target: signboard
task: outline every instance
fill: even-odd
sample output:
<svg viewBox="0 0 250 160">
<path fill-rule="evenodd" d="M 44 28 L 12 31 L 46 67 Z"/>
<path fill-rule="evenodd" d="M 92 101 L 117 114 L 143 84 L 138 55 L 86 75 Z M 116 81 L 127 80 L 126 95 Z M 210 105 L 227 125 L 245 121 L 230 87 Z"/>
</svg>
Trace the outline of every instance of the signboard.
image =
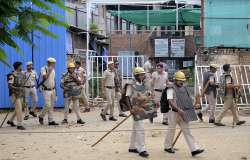
<svg viewBox="0 0 250 160">
<path fill-rule="evenodd" d="M 155 39 L 155 57 L 168 57 L 168 39 Z"/>
<path fill-rule="evenodd" d="M 186 4 L 197 5 L 201 5 L 201 0 L 175 0 L 176 3 L 182 4 Z"/>
<path fill-rule="evenodd" d="M 184 57 L 185 53 L 185 39 L 171 39 L 171 57 Z"/>
<path fill-rule="evenodd" d="M 183 67 L 189 67 L 193 66 L 193 61 L 183 61 Z"/>
</svg>

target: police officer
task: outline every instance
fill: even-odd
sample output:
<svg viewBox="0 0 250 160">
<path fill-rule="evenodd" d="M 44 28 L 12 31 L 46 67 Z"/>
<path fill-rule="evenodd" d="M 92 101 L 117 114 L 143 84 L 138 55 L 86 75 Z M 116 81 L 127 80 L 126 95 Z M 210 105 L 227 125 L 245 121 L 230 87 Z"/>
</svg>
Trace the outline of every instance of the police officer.
<svg viewBox="0 0 250 160">
<path fill-rule="evenodd" d="M 83 124 L 86 122 L 83 122 L 80 116 L 79 105 L 79 99 L 81 94 L 82 88 L 81 89 L 82 80 L 79 75 L 75 72 L 75 64 L 71 62 L 70 64 L 69 62 L 67 66 L 68 72 L 62 75 L 61 82 L 61 87 L 63 88 L 64 92 L 64 101 L 65 105 L 64 114 L 64 120 L 61 122 L 64 124 L 68 123 L 67 117 L 69 113 L 69 105 L 71 101 L 73 105 L 73 109 L 76 114 L 77 118 L 77 123 L 79 124 Z"/>
<path fill-rule="evenodd" d="M 203 152 L 205 150 L 201 149 L 200 149 L 191 133 L 190 129 L 189 128 L 189 122 L 197 120 L 196 114 L 194 109 L 193 106 L 192 100 L 183 84 L 186 80 L 184 72 L 179 71 L 175 73 L 175 75 L 174 80 L 175 78 L 174 84 L 170 84 L 166 86 L 168 87 L 167 91 L 167 99 L 169 103 L 170 107 L 170 110 L 168 114 L 168 123 L 169 121 L 168 129 L 165 141 L 165 151 L 172 154 L 175 153 L 175 152 L 172 147 L 174 137 L 177 123 L 179 125 L 183 133 L 185 139 L 191 152 L 192 156 L 194 156 Z"/>
<path fill-rule="evenodd" d="M 53 119 L 53 110 L 55 103 L 56 99 L 55 76 L 55 69 L 54 69 L 56 61 L 54 58 L 51 57 L 47 59 L 47 65 L 41 68 L 41 74 L 42 78 L 41 87 L 43 92 L 44 100 L 45 105 L 41 112 L 39 116 L 39 122 L 42 126 L 44 124 L 44 120 L 43 122 L 46 113 L 48 113 L 48 124 L 51 125 L 59 125 Z"/>
<path fill-rule="evenodd" d="M 136 117 L 139 116 L 139 115 L 145 104 L 149 103 L 150 100 L 153 100 L 153 97 L 151 91 L 147 85 L 145 83 L 145 75 L 146 73 L 143 68 L 139 67 L 138 67 L 134 69 L 134 76 L 135 78 L 130 85 L 128 85 L 126 92 L 126 97 L 128 97 L 131 105 L 132 110 L 131 111 L 134 117 L 133 124 L 132 132 L 131 136 L 129 149 L 128 151 L 132 153 L 137 153 L 142 157 L 148 157 L 149 155 L 145 148 L 145 140 L 144 125 L 143 120 L 136 120 L 135 116 Z"/>
<path fill-rule="evenodd" d="M 113 61 L 109 61 L 108 64 L 108 69 L 104 71 L 103 76 L 103 86 L 102 90 L 104 93 L 107 99 L 107 104 L 103 110 L 102 111 L 100 115 L 103 120 L 106 121 L 106 115 L 108 110 L 110 109 L 110 115 L 109 120 L 112 121 L 117 121 L 116 117 L 115 119 L 114 116 L 114 109 L 115 91 L 115 81 L 114 83 L 115 76 L 114 67 L 114 63 Z"/>
<path fill-rule="evenodd" d="M 156 103 L 160 103 L 160 99 L 161 99 L 162 92 L 165 88 L 167 83 L 168 83 L 168 73 L 165 71 L 163 63 L 158 63 L 156 66 L 157 71 L 153 72 L 152 77 L 152 81 L 151 83 L 154 94 L 154 99 Z M 162 123 L 163 125 L 167 125 L 168 124 L 167 113 L 163 113 L 163 119 Z"/>
<path fill-rule="evenodd" d="M 204 76 L 203 84 L 203 88 L 206 87 L 206 86 L 208 82 L 208 86 L 205 91 L 205 94 L 207 98 L 208 102 L 208 106 L 204 108 L 197 114 L 200 120 L 203 121 L 202 115 L 209 110 L 210 110 L 209 119 L 209 123 L 214 123 L 215 121 L 215 112 L 216 104 L 217 88 L 218 86 L 216 81 L 215 74 L 217 70 L 218 66 L 216 64 L 212 64 L 210 65 L 210 69 L 209 71 L 204 73 L 203 78 Z"/>
<path fill-rule="evenodd" d="M 81 91 L 80 102 L 81 103 L 85 106 L 85 110 L 84 108 L 83 112 L 90 112 L 90 109 L 88 101 L 86 94 L 85 88 L 85 84 L 87 80 L 87 75 L 85 69 L 82 67 L 80 66 L 82 65 L 80 61 L 76 61 L 76 69 L 75 69 L 77 74 L 79 75 L 82 81 L 81 84 L 82 89 Z"/>
<path fill-rule="evenodd" d="M 115 78 L 115 96 L 118 102 L 120 101 L 121 97 L 122 85 L 122 75 L 119 69 L 119 63 L 117 60 L 114 62 Z M 119 102 L 118 104 L 119 117 L 126 117 L 128 116 L 124 113 L 122 111 Z"/>
<path fill-rule="evenodd" d="M 22 63 L 20 62 L 16 62 L 13 64 L 14 70 L 8 77 L 8 86 L 11 92 L 12 100 L 12 102 L 15 108 L 14 112 L 10 118 L 7 122 L 11 127 L 15 127 L 16 126 L 13 121 L 14 121 L 14 118 L 17 117 L 17 129 L 21 130 L 25 130 L 25 129 L 22 124 L 22 103 L 24 95 L 24 90 L 25 76 L 22 72 Z"/>
<path fill-rule="evenodd" d="M 230 110 L 231 111 L 233 116 L 233 120 L 236 124 L 237 125 L 241 125 L 245 123 L 247 121 L 240 121 L 239 118 L 237 109 L 235 105 L 234 99 L 238 98 L 236 97 L 237 95 L 236 88 L 241 87 L 235 84 L 234 85 L 234 81 L 230 73 L 231 71 L 230 64 L 226 64 L 224 65 L 223 66 L 223 75 L 221 75 L 220 80 L 220 93 L 223 95 L 219 95 L 223 97 L 224 103 L 223 109 L 216 118 L 215 123 L 213 123 L 217 126 L 225 126 L 225 124 L 221 123 L 222 120 L 228 110 Z"/>
<path fill-rule="evenodd" d="M 29 114 L 33 116 L 33 117 L 37 117 L 36 113 L 36 107 L 38 100 L 37 92 L 36 87 L 37 74 L 35 70 L 33 70 L 33 64 L 30 60 L 26 65 L 27 69 L 28 70 L 24 71 L 26 82 L 24 86 L 25 88 L 25 105 L 27 106 L 25 110 L 25 115 L 24 120 L 27 120 L 29 118 Z M 32 100 L 32 107 L 29 113 L 29 109 L 28 104 L 30 96 L 31 96 Z"/>
</svg>

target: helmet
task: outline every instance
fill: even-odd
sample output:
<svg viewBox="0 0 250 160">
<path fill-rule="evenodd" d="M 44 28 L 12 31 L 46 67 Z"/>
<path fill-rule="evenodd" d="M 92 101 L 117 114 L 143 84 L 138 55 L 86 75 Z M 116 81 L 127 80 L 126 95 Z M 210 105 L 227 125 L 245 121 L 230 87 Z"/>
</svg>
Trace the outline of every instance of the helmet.
<svg viewBox="0 0 250 160">
<path fill-rule="evenodd" d="M 216 64 L 210 64 L 210 68 L 211 67 L 216 69 L 220 67 Z"/>
<path fill-rule="evenodd" d="M 52 63 L 56 63 L 56 62 L 55 58 L 50 57 L 50 58 L 47 59 L 47 61 Z"/>
<path fill-rule="evenodd" d="M 108 61 L 108 65 L 114 64 L 114 62 L 112 61 Z"/>
<path fill-rule="evenodd" d="M 138 67 L 134 68 L 134 72 L 133 70 L 134 75 L 143 74 L 145 74 L 146 73 L 142 67 Z"/>
<path fill-rule="evenodd" d="M 71 62 L 69 64 L 68 62 L 67 68 L 75 68 L 75 64 Z"/>
<path fill-rule="evenodd" d="M 174 78 L 175 80 L 186 81 L 186 79 L 185 75 L 182 71 L 178 71 L 177 73 L 176 71 Z"/>
<path fill-rule="evenodd" d="M 34 63 L 32 61 L 28 61 L 26 64 L 26 66 L 32 65 Z"/>
</svg>

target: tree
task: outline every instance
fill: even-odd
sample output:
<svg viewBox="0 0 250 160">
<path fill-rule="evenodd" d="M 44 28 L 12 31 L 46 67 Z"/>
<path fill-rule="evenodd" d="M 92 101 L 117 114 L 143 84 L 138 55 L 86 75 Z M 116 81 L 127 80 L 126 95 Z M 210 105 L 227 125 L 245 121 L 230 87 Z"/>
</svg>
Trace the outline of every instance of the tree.
<svg viewBox="0 0 250 160">
<path fill-rule="evenodd" d="M 50 25 L 55 25 L 60 26 L 67 27 L 67 23 L 64 23 L 63 17 L 57 14 L 52 12 L 51 5 L 55 5 L 62 9 L 67 10 L 64 4 L 64 0 L 0 0 L 0 61 L 5 64 L 8 65 L 7 61 L 8 57 L 3 48 L 6 44 L 7 45 L 17 50 L 17 52 L 21 53 L 21 49 L 15 41 L 16 38 L 19 38 L 32 46 L 31 33 L 34 31 L 39 31 L 44 34 L 51 37 L 55 38 L 58 36 L 51 32 L 46 28 Z"/>
</svg>

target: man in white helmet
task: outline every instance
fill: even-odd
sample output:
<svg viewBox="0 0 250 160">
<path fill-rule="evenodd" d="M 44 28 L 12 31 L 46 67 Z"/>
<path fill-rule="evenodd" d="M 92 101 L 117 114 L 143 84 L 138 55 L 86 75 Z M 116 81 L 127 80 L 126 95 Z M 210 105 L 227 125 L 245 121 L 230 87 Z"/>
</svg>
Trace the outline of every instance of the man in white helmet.
<svg viewBox="0 0 250 160">
<path fill-rule="evenodd" d="M 25 111 L 25 115 L 24 120 L 27 120 L 29 118 L 29 114 L 33 116 L 33 117 L 37 117 L 36 112 L 36 107 L 38 100 L 37 91 L 36 86 L 37 74 L 35 70 L 33 70 L 33 65 L 32 61 L 30 61 L 26 63 L 27 70 L 25 71 L 24 71 L 26 82 L 24 85 L 25 91 L 25 106 L 26 104 Z M 28 106 L 30 95 L 32 99 L 32 106 L 30 112 Z"/>
<path fill-rule="evenodd" d="M 42 82 L 38 85 L 41 86 L 42 92 L 43 90 L 44 102 L 45 104 L 39 116 L 39 122 L 42 126 L 44 123 L 44 118 L 46 113 L 48 113 L 48 124 L 51 125 L 57 125 L 59 124 L 55 122 L 53 118 L 53 110 L 55 103 L 56 99 L 55 76 L 55 69 L 54 69 L 56 61 L 54 58 L 48 58 L 47 61 L 47 65 L 41 68 L 41 70 Z"/>
<path fill-rule="evenodd" d="M 101 118 L 105 121 L 107 120 L 106 117 L 107 112 L 110 108 L 110 115 L 109 120 L 112 121 L 117 121 L 116 117 L 115 119 L 114 116 L 114 108 L 115 102 L 114 104 L 115 98 L 115 81 L 114 83 L 115 77 L 114 63 L 113 61 L 109 61 L 108 64 L 108 69 L 104 71 L 103 75 L 103 79 L 102 90 L 104 92 L 103 95 L 105 94 L 105 96 L 107 100 L 107 104 L 100 114 Z"/>
<path fill-rule="evenodd" d="M 191 156 L 195 156 L 205 151 L 199 147 L 190 131 L 189 126 L 189 122 L 198 120 L 194 109 L 192 100 L 188 92 L 186 86 L 185 88 L 184 83 L 186 80 L 185 75 L 183 72 L 179 71 L 175 73 L 174 80 L 174 84 L 168 84 L 165 91 L 167 92 L 166 94 L 170 109 L 168 115 L 168 128 L 165 141 L 165 151 L 171 154 L 175 154 L 175 150 L 173 148 L 173 141 L 177 124 L 179 125 L 181 129 L 188 146 L 191 152 Z"/>
<path fill-rule="evenodd" d="M 143 119 L 151 118 L 149 117 L 142 118 L 143 113 L 145 113 L 145 108 L 148 107 L 154 108 L 153 97 L 152 93 L 148 86 L 145 83 L 145 75 L 146 73 L 143 68 L 137 66 L 134 70 L 134 75 L 135 79 L 131 82 L 131 84 L 127 86 L 126 94 L 127 100 L 127 104 L 131 104 L 130 108 L 132 109 L 130 110 L 133 115 L 133 125 L 130 143 L 129 149 L 128 151 L 132 153 L 138 153 L 139 155 L 140 156 L 145 158 L 149 156 L 149 155 L 145 148 L 145 141 L 144 124 Z"/>
<path fill-rule="evenodd" d="M 70 64 L 69 62 L 67 66 L 68 72 L 63 74 L 61 80 L 61 87 L 64 91 L 64 100 L 65 104 L 64 115 L 64 119 L 62 122 L 63 124 L 67 124 L 68 122 L 68 118 L 70 101 L 73 105 L 73 109 L 76 115 L 78 124 L 85 124 L 84 120 L 83 122 L 80 116 L 79 105 L 79 100 L 81 96 L 82 86 L 82 80 L 75 70 L 75 64 L 71 62 Z"/>
</svg>

